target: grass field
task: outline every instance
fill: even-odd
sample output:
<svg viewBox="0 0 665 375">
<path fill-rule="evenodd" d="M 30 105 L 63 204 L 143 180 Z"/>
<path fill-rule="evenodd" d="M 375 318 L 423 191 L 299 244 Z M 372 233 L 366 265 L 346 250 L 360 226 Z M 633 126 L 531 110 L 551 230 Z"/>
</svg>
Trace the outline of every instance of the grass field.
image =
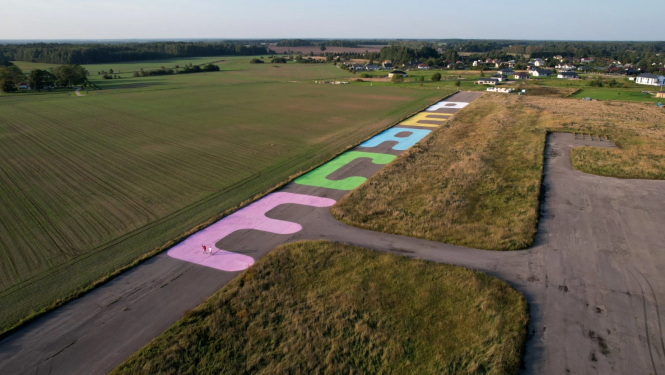
<svg viewBox="0 0 665 375">
<path fill-rule="evenodd" d="M 620 89 L 602 88 L 600 89 L 584 88 L 570 97 L 576 98 L 584 98 L 588 97 L 592 99 L 605 100 L 630 101 L 646 102 L 654 104 L 660 102 L 665 103 L 665 99 L 661 98 L 655 98 L 654 96 L 640 93 L 643 90 L 650 90 L 642 86 L 641 90 L 630 90 Z"/>
<path fill-rule="evenodd" d="M 241 84 L 217 84 L 215 78 L 224 76 L 224 72 L 167 77 L 160 89 L 148 90 L 138 89 L 91 91 L 84 98 L 58 95 L 3 97 L 0 103 L 0 204 L 3 208 L 0 223 L 0 332 L 26 316 L 61 300 L 147 253 L 173 242 L 199 224 L 206 222 L 295 174 L 325 161 L 348 146 L 353 145 L 445 95 L 435 91 L 287 83 Z M 300 74 L 309 74 L 309 67 L 302 65 Z"/>
<path fill-rule="evenodd" d="M 526 337 L 528 309 L 525 299 L 505 283 L 485 274 L 449 265 L 420 261 L 341 244 L 322 242 L 301 242 L 280 246 L 118 367 L 112 374 L 246 374 L 250 373 L 273 374 L 301 373 L 340 374 L 354 373 L 363 374 L 517 374 Z"/>
<path fill-rule="evenodd" d="M 249 56 L 218 56 L 181 59 L 157 60 L 107 64 L 84 65 L 91 74 L 89 78 L 90 82 L 103 90 L 118 89 L 130 89 L 135 91 L 158 90 L 177 88 L 191 88 L 197 86 L 208 86 L 232 84 L 295 81 L 307 81 L 346 78 L 355 76 L 330 64 L 298 64 L 294 63 L 282 64 L 249 64 Z M 158 69 L 162 66 L 173 68 L 178 65 L 182 67 L 186 64 L 201 64 L 213 61 L 217 61 L 216 65 L 220 66 L 221 71 L 217 72 L 162 76 L 140 77 L 133 77 L 133 72 L 141 69 L 148 70 Z M 72 89 L 58 89 L 53 92 L 44 91 L 39 93 L 34 91 L 22 90 L 15 94 L 3 95 L 14 97 L 41 95 L 54 95 L 60 93 L 70 93 Z M 46 65 L 39 63 L 14 62 L 26 72 L 35 68 L 45 69 Z M 96 74 L 103 70 L 107 72 L 111 69 L 122 78 L 107 80 Z M 93 94 L 100 94 L 104 91 L 98 91 Z M 263 57 L 268 61 L 268 56 Z"/>
<path fill-rule="evenodd" d="M 184 66 L 190 63 L 196 65 L 217 61 L 226 61 L 249 60 L 254 56 L 206 56 L 204 57 L 176 58 L 157 60 L 146 60 L 125 62 L 94 64 L 86 64 L 82 65 L 94 76 L 100 70 L 108 71 L 113 68 L 114 73 L 130 73 L 134 71 L 139 71 L 140 69 L 149 70 L 160 69 L 162 65 L 168 68 L 172 68 L 177 65 Z M 16 65 L 20 67 L 25 73 L 29 73 L 32 69 L 46 69 L 56 66 L 60 64 L 46 63 L 38 63 L 19 61 L 11 61 Z"/>
<path fill-rule="evenodd" d="M 573 165 L 584 172 L 626 178 L 665 179 L 665 111 L 643 103 L 595 102 L 547 97 L 486 94 L 463 109 L 445 127 L 437 129 L 426 141 L 417 144 L 337 203 L 332 209 L 333 215 L 345 223 L 367 229 L 399 234 L 484 249 L 503 250 L 523 249 L 531 246 L 536 232 L 545 135 L 547 131 L 558 131 L 608 135 L 622 149 L 575 148 L 572 153 Z"/>
</svg>

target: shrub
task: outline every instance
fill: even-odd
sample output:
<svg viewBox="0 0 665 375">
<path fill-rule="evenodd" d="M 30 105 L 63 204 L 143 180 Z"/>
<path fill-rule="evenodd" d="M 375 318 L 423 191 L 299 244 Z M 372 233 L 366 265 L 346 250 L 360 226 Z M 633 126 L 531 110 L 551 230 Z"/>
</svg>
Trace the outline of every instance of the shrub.
<svg viewBox="0 0 665 375">
<path fill-rule="evenodd" d="M 261 60 L 256 58 L 254 58 L 250 60 L 250 64 L 254 64 L 263 63 L 265 62 Z"/>
<path fill-rule="evenodd" d="M 400 83 L 404 82 L 404 77 L 400 74 L 394 74 L 392 77 L 391 81 L 394 83 Z"/>
<path fill-rule="evenodd" d="M 436 82 L 441 80 L 441 74 L 437 72 L 438 73 L 433 74 L 431 78 L 431 80 Z"/>
<path fill-rule="evenodd" d="M 287 63 L 287 60 L 285 58 L 281 57 L 276 57 L 271 60 L 271 63 L 277 64 L 282 63 L 282 64 Z"/>
</svg>

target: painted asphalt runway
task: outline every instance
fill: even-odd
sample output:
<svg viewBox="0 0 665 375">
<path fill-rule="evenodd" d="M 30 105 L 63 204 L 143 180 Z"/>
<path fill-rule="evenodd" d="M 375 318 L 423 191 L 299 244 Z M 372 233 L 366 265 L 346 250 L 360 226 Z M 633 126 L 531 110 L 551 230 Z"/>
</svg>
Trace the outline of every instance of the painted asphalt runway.
<svg viewBox="0 0 665 375">
<path fill-rule="evenodd" d="M 531 306 L 531 322 L 524 374 L 574 374 L 641 373 L 664 374 L 665 351 L 658 300 L 665 301 L 665 257 L 660 247 L 665 241 L 665 181 L 622 180 L 588 175 L 571 169 L 569 154 L 571 148 L 578 145 L 611 146 L 608 142 L 575 139 L 571 134 L 555 134 L 548 137 L 543 187 L 545 193 L 536 245 L 530 250 L 513 252 L 484 251 L 406 237 L 367 231 L 345 225 L 331 217 L 329 206 L 383 167 L 390 159 L 412 145 L 414 139 L 433 129 L 431 121 L 445 121 L 446 117 L 423 118 L 421 113 L 355 148 L 273 193 L 195 234 L 170 250 L 127 272 L 88 294 L 23 327 L 0 343 L 0 374 L 103 374 L 109 371 L 238 274 L 243 269 L 278 245 L 292 240 L 319 239 L 343 242 L 417 258 L 449 263 L 484 271 L 507 281 L 527 296 Z M 435 108 L 427 114 L 453 113 L 477 97 L 478 93 L 458 93 Z M 201 245 L 214 246 L 213 255 L 203 255 Z"/>
</svg>

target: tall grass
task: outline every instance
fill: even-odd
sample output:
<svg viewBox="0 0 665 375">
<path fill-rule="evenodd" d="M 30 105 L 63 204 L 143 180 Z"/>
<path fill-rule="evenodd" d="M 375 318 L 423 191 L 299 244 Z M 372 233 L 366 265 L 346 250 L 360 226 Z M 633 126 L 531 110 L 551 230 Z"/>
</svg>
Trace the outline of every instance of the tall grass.
<svg viewBox="0 0 665 375">
<path fill-rule="evenodd" d="M 546 131 L 574 132 L 609 136 L 621 149 L 577 148 L 572 151 L 572 161 L 575 168 L 588 173 L 625 178 L 665 178 L 665 112 L 647 104 L 637 103 L 595 102 L 535 96 L 484 95 L 459 112 L 448 125 L 433 132 L 428 138 L 405 153 L 358 188 L 340 200 L 332 209 L 333 214 L 343 222 L 367 229 L 399 234 L 484 249 L 503 250 L 525 249 L 533 243 L 537 227 L 540 185 Z"/>
<path fill-rule="evenodd" d="M 362 374 L 517 374 L 525 339 L 528 309 L 525 299 L 505 283 L 485 274 L 453 266 L 410 259 L 342 244 L 322 242 L 301 242 L 281 246 L 272 252 L 122 364 L 112 374 L 308 374 L 312 373 L 327 374 L 357 373 Z"/>
</svg>

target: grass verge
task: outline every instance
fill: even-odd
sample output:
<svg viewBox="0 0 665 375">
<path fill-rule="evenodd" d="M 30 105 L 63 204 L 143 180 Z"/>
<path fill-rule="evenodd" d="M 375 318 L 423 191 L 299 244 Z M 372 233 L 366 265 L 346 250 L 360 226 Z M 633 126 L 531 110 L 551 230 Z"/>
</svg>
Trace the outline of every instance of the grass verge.
<svg viewBox="0 0 665 375">
<path fill-rule="evenodd" d="M 310 241 L 281 245 L 118 367 L 112 374 L 275 373 L 398 373 L 517 374 L 524 344 L 528 319 L 528 306 L 523 296 L 502 281 L 481 273 L 458 267 L 406 258 L 342 244 Z"/>
<path fill-rule="evenodd" d="M 581 100 L 494 94 L 482 96 L 457 114 L 445 127 L 437 129 L 425 140 L 404 153 L 361 186 L 340 200 L 332 209 L 333 215 L 345 223 L 366 229 L 404 235 L 483 249 L 502 250 L 524 249 L 531 246 L 536 235 L 545 137 L 547 131 L 571 132 L 608 135 L 621 149 L 602 149 L 590 147 L 575 148 L 571 156 L 574 167 L 584 172 L 613 177 L 665 179 L 665 112 L 647 104 L 612 102 L 586 102 Z"/>
</svg>

